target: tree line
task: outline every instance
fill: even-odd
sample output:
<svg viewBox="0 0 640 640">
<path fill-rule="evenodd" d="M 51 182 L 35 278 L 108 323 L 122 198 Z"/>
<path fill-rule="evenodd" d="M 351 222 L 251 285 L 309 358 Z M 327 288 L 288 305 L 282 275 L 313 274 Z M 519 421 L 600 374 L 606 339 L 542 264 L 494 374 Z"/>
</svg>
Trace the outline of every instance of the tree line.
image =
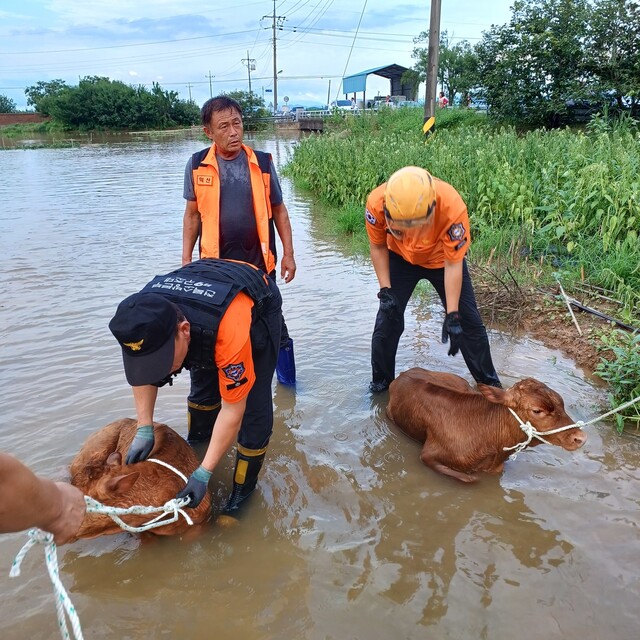
<svg viewBox="0 0 640 640">
<path fill-rule="evenodd" d="M 493 119 L 531 126 L 553 127 L 569 123 L 577 117 L 605 111 L 640 115 L 640 7 L 638 0 L 516 0 L 511 8 L 512 14 L 509 23 L 491 27 L 474 47 L 466 39 L 454 44 L 446 30 L 441 33 L 439 54 L 438 79 L 451 104 L 481 99 L 486 102 L 490 114 Z M 415 46 L 412 56 L 417 62 L 404 79 L 413 83 L 425 80 L 428 61 L 428 48 Z M 428 32 L 423 32 L 414 40 L 417 46 L 428 41 Z"/>
<path fill-rule="evenodd" d="M 50 117 L 64 128 L 78 130 L 113 129 L 142 129 L 146 128 L 163 129 L 176 126 L 192 126 L 200 123 L 200 109 L 195 102 L 180 99 L 177 92 L 164 90 L 158 83 L 153 83 L 151 91 L 142 86 L 133 86 L 101 76 L 89 76 L 80 80 L 78 86 L 70 86 L 64 80 L 40 81 L 25 90 L 28 105 L 41 115 Z M 256 94 L 243 91 L 233 91 L 225 94 L 240 103 L 245 121 L 249 127 L 254 123 L 258 127 L 261 119 L 270 114 L 264 107 L 264 101 Z M 0 112 L 16 113 L 15 103 L 5 96 L 0 95 Z"/>
</svg>

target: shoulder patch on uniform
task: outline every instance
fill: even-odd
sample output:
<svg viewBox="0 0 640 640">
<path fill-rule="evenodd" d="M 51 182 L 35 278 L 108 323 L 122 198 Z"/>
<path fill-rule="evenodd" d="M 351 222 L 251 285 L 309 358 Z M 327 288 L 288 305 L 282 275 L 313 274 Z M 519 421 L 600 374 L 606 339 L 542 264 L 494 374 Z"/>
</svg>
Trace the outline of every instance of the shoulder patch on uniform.
<svg viewBox="0 0 640 640">
<path fill-rule="evenodd" d="M 462 240 L 466 232 L 463 223 L 453 223 L 450 227 L 447 233 L 449 237 L 453 242 Z"/>
<path fill-rule="evenodd" d="M 210 186 L 213 184 L 213 180 L 212 176 L 206 175 L 198 175 L 197 178 L 197 184 L 203 186 Z"/>
<path fill-rule="evenodd" d="M 229 365 L 227 367 L 223 367 L 223 372 L 227 378 L 236 382 L 241 380 L 245 373 L 245 367 L 243 362 Z"/>
<path fill-rule="evenodd" d="M 373 225 L 375 225 L 377 221 L 376 218 L 367 208 L 365 211 L 365 218 L 367 222 Z"/>
<path fill-rule="evenodd" d="M 467 239 L 465 238 L 456 245 L 455 248 L 456 251 L 460 249 L 466 245 L 467 241 Z"/>
</svg>

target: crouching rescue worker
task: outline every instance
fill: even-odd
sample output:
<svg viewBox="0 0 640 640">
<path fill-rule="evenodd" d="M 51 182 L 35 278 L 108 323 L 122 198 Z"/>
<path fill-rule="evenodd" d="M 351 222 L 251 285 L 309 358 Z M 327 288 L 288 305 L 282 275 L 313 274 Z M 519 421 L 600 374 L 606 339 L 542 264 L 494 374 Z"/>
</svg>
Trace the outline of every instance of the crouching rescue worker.
<svg viewBox="0 0 640 640">
<path fill-rule="evenodd" d="M 501 386 L 493 364 L 486 330 L 478 311 L 465 257 L 470 245 L 469 219 L 464 201 L 451 185 L 432 176 L 423 168 L 408 166 L 399 170 L 369 194 L 365 214 L 372 263 L 379 282 L 379 306 L 372 338 L 372 381 L 369 388 L 373 394 L 386 390 L 395 377 L 395 359 L 400 338 L 404 330 L 404 313 L 408 302 L 419 280 L 426 279 L 433 285 L 441 300 L 446 313 L 442 330 L 442 343 L 449 341 L 448 355 L 455 356 L 460 350 L 470 372 L 477 382 L 493 386 Z"/>
<path fill-rule="evenodd" d="M 158 389 L 184 368 L 198 370 L 200 387 L 196 392 L 204 404 L 214 404 L 214 398 L 221 397 L 221 406 L 214 422 L 207 451 L 201 465 L 191 476 L 186 487 L 176 497 L 191 497 L 190 507 L 196 507 L 205 495 L 211 473 L 237 439 L 237 452 L 232 491 L 225 509 L 234 510 L 255 489 L 273 427 L 272 381 L 278 354 L 282 320 L 280 291 L 274 281 L 258 268 L 243 262 L 218 259 L 204 259 L 190 263 L 172 273 L 156 277 L 139 292 L 128 297 L 120 303 L 109 327 L 121 346 L 126 377 L 132 388 L 138 423 L 137 432 L 126 457 L 127 464 L 146 459 L 154 449 L 153 416 Z"/>
</svg>

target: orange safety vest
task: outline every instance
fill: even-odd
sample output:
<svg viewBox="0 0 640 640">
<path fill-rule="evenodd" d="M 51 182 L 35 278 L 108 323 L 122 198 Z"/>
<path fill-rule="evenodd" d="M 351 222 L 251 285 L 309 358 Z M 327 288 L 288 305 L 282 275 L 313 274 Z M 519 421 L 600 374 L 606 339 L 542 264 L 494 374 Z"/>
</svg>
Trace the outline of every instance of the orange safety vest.
<svg viewBox="0 0 640 640">
<path fill-rule="evenodd" d="M 220 179 L 216 153 L 216 146 L 214 142 L 199 164 L 193 162 L 192 166 L 194 190 L 201 219 L 200 246 L 200 258 L 219 258 Z M 270 153 L 258 152 L 243 144 L 242 149 L 248 158 L 253 204 L 260 246 L 267 273 L 271 273 L 276 266 L 275 248 L 273 234 L 273 223 L 270 196 L 271 177 L 270 173 L 271 159 Z"/>
</svg>

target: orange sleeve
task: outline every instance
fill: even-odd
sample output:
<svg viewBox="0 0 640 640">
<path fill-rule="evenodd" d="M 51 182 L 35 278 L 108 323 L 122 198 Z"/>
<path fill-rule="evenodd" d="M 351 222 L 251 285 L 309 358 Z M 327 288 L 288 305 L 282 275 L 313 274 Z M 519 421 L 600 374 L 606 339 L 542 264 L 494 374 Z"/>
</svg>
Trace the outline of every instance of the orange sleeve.
<svg viewBox="0 0 640 640">
<path fill-rule="evenodd" d="M 387 245 L 387 237 L 386 224 L 384 216 L 384 194 L 386 187 L 386 182 L 372 191 L 367 198 L 365 214 L 365 226 L 370 242 L 376 245 Z"/>
<path fill-rule="evenodd" d="M 468 251 L 471 241 L 470 226 L 466 204 L 457 191 L 450 185 L 442 181 L 437 181 L 436 188 L 438 199 L 437 203 L 440 229 L 439 233 L 442 244 L 444 259 L 453 262 L 462 261 Z"/>
<path fill-rule="evenodd" d="M 254 304 L 252 299 L 241 291 L 231 303 L 220 322 L 215 347 L 215 361 L 218 368 L 219 384 L 221 396 L 226 402 L 237 402 L 247 396 L 256 379 L 253 362 L 250 337 L 251 319 L 251 312 Z"/>
</svg>

